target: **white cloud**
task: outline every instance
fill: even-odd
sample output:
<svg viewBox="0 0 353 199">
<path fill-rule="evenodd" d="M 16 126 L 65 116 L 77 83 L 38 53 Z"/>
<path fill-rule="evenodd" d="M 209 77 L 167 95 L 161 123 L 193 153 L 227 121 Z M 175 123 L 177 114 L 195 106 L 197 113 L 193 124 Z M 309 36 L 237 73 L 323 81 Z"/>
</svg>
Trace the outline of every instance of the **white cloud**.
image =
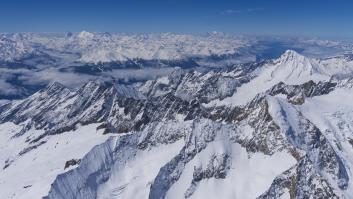
<svg viewBox="0 0 353 199">
<path fill-rule="evenodd" d="M 246 9 L 229 9 L 222 12 L 222 14 L 227 15 L 239 14 L 252 12 L 261 11 L 265 9 L 263 8 L 250 8 Z"/>
</svg>

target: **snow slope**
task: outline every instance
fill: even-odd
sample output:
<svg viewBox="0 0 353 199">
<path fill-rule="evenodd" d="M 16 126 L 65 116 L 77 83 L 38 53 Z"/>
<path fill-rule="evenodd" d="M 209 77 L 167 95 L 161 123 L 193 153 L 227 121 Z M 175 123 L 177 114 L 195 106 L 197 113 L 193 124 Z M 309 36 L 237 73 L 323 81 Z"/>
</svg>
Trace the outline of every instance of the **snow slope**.
<svg viewBox="0 0 353 199">
<path fill-rule="evenodd" d="M 51 184 L 58 174 L 66 172 L 74 167 L 64 169 L 66 161 L 73 159 L 80 159 L 94 146 L 106 140 L 109 135 L 102 135 L 102 131 L 96 131 L 97 124 L 93 124 L 85 126 L 78 126 L 77 130 L 49 137 L 41 144 L 35 148 L 24 153 L 24 149 L 29 149 L 26 141 L 26 137 L 12 137 L 21 130 L 21 126 L 10 123 L 5 123 L 0 125 L 0 151 L 0 162 L 11 161 L 11 164 L 0 172 L 0 182 L 1 198 L 14 198 L 18 199 L 39 198 L 48 193 Z M 43 132 L 32 130 L 28 132 L 27 136 L 35 136 Z"/>
<path fill-rule="evenodd" d="M 238 144 L 232 144 L 227 140 L 218 140 L 209 145 L 188 164 L 178 182 L 170 188 L 166 196 L 169 199 L 185 197 L 185 192 L 189 186 L 187 182 L 192 182 L 192 175 L 194 168 L 200 165 L 206 166 L 213 154 L 221 154 L 227 152 L 231 157 L 230 169 L 225 179 L 210 178 L 200 182 L 196 191 L 190 196 L 187 198 L 237 198 L 250 199 L 255 198 L 267 190 L 276 176 L 280 174 L 295 164 L 296 160 L 289 154 L 285 152 L 280 152 L 270 156 L 262 154 L 248 154 L 245 149 Z M 262 165 L 260 170 L 258 165 Z"/>
</svg>

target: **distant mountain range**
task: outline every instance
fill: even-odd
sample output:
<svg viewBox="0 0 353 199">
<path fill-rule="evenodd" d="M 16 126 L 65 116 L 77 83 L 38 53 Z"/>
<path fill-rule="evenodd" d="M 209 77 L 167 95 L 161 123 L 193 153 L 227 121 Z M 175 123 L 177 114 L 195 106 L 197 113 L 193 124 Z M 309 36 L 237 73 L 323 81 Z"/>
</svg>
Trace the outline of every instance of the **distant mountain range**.
<svg viewBox="0 0 353 199">
<path fill-rule="evenodd" d="M 124 34 L 94 33 L 83 31 L 78 33 L 67 33 L 63 34 L 55 33 L 24 33 L 0 34 L 0 50 L 1 48 L 0 60 L 7 62 L 25 62 L 36 57 L 40 60 L 40 57 L 49 59 L 61 64 L 63 63 L 58 61 L 73 63 L 95 63 L 122 62 L 130 60 L 182 60 L 190 58 L 199 58 L 212 57 L 220 59 L 229 57 L 233 57 L 233 61 L 237 63 L 245 61 L 256 61 L 255 58 L 261 58 L 261 53 L 276 56 L 286 47 L 314 55 L 320 55 L 326 50 L 341 52 L 345 50 L 352 50 L 349 44 L 336 41 L 324 40 L 309 38 L 262 37 L 258 36 L 242 36 L 230 35 L 216 32 L 202 35 L 185 35 L 169 33 L 153 34 Z M 239 60 L 244 52 L 248 54 L 245 60 Z M 313 52 L 314 48 L 321 48 Z"/>
</svg>

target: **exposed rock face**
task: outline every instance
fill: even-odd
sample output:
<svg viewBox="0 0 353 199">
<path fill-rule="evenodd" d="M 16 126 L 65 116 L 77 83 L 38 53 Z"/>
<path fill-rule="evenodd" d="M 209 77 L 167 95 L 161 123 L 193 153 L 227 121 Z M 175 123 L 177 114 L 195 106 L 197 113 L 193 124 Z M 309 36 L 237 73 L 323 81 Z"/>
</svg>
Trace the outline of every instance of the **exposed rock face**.
<svg viewBox="0 0 353 199">
<path fill-rule="evenodd" d="M 184 115 L 185 119 L 191 119 L 198 115 L 202 114 L 202 108 L 196 100 L 190 102 L 184 101 L 177 97 L 171 94 L 161 96 L 148 100 L 141 94 L 136 91 L 132 88 L 127 88 L 121 85 L 117 86 L 111 84 L 96 82 L 89 82 L 77 91 L 71 91 L 58 83 L 55 83 L 40 91 L 27 99 L 9 104 L 1 107 L 2 112 L 0 118 L 2 122 L 10 121 L 17 124 L 26 122 L 25 126 L 16 136 L 22 135 L 28 130 L 32 128 L 45 130 L 46 133 L 35 139 L 28 141 L 36 142 L 45 136 L 60 133 L 74 129 L 77 124 L 86 124 L 99 122 L 103 122 L 100 128 L 106 128 L 107 132 L 118 133 L 125 133 L 134 130 L 141 130 L 143 126 L 151 122 L 156 121 L 170 120 L 178 114 Z"/>
<path fill-rule="evenodd" d="M 65 164 L 64 170 L 70 167 L 70 166 L 74 166 L 80 164 L 81 160 L 79 159 L 70 159 L 72 160 L 68 160 Z"/>
<path fill-rule="evenodd" d="M 232 96 L 238 87 L 245 83 L 249 82 L 254 76 L 253 71 L 264 63 L 257 63 L 255 64 L 244 64 L 225 70 L 203 73 L 196 71 L 192 71 L 186 72 L 182 70 L 177 70 L 168 76 L 149 81 L 139 86 L 139 90 L 147 96 L 151 97 L 155 97 L 171 93 L 177 97 L 187 101 L 191 101 L 196 99 L 201 103 L 206 103 L 215 99 L 223 99 Z"/>
<path fill-rule="evenodd" d="M 299 198 L 339 198 L 334 191 L 327 181 L 321 175 L 317 173 L 311 161 L 306 158 L 301 159 L 296 166 L 286 171 L 275 179 L 272 184 L 268 191 L 258 197 L 259 199 L 280 198 L 286 193 L 288 193 L 290 199 Z"/>
<path fill-rule="evenodd" d="M 315 96 L 327 94 L 333 90 L 337 85 L 337 83 L 333 82 L 320 82 L 316 83 L 312 81 L 307 82 L 301 85 L 287 85 L 282 82 L 281 82 L 273 87 L 272 88 L 268 93 L 268 94 L 273 96 L 276 95 L 281 94 L 286 95 L 289 102 L 293 104 L 299 105 L 304 103 L 305 101 L 305 97 L 313 97 Z"/>
</svg>

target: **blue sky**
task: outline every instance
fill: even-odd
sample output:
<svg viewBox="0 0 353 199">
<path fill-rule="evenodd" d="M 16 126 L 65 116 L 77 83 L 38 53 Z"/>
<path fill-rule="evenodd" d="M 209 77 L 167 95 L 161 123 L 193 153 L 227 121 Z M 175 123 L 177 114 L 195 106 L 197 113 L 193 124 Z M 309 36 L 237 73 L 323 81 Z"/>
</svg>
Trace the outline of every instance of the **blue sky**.
<svg viewBox="0 0 353 199">
<path fill-rule="evenodd" d="M 79 31 L 83 30 L 101 32 L 166 32 L 189 33 L 200 33 L 214 31 L 242 34 L 264 34 L 333 37 L 353 37 L 353 1 L 345 0 L 247 0 L 239 1 L 213 0 L 124 0 L 40 0 L 2 0 L 0 6 L 0 32 L 52 32 Z"/>
</svg>

